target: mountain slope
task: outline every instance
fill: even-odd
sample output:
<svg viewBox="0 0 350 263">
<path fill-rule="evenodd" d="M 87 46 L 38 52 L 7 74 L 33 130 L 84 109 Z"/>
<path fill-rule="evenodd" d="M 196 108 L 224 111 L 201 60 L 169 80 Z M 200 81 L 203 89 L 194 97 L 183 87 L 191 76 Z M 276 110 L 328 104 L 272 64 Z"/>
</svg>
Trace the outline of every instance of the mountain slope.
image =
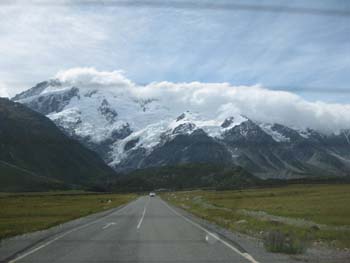
<svg viewBox="0 0 350 263">
<path fill-rule="evenodd" d="M 28 177 L 34 177 L 40 181 L 39 178 L 45 177 L 47 182 L 60 182 L 69 185 L 91 185 L 114 174 L 113 170 L 106 166 L 97 154 L 87 149 L 77 142 L 67 137 L 47 118 L 18 103 L 15 103 L 9 100 L 0 98 L 0 149 L 1 173 L 2 181 L 10 173 L 18 179 L 12 182 L 20 185 L 26 181 Z"/>
<path fill-rule="evenodd" d="M 189 110 L 184 112 L 158 98 L 141 96 L 134 90 L 126 87 L 132 85 L 124 80 L 120 83 L 104 84 L 88 81 L 73 82 L 56 79 L 41 83 L 29 90 L 18 95 L 13 99 L 45 115 L 55 122 L 58 127 L 70 137 L 78 140 L 83 144 L 100 155 L 104 161 L 116 170 L 124 172 L 151 167 L 170 166 L 181 164 L 202 163 L 218 164 L 224 167 L 234 165 L 242 167 L 251 173 L 262 178 L 276 178 L 287 179 L 314 176 L 346 176 L 350 174 L 350 130 L 336 130 L 332 133 L 326 133 L 308 128 L 295 128 L 276 123 L 266 123 L 223 109 L 217 112 L 197 111 L 198 107 L 189 105 Z"/>
<path fill-rule="evenodd" d="M 56 190 L 69 189 L 69 186 L 57 180 L 37 175 L 33 173 L 2 161 L 0 161 L 0 192 L 30 192 L 43 191 Z"/>
</svg>

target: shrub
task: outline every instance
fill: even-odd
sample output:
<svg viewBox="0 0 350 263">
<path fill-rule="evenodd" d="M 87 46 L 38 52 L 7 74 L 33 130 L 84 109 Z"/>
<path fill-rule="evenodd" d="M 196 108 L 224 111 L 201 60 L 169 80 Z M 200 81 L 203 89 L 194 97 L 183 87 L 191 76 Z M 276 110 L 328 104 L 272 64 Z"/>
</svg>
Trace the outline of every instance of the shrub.
<svg viewBox="0 0 350 263">
<path fill-rule="evenodd" d="M 302 240 L 301 240 L 294 235 L 290 233 L 287 234 L 282 232 L 278 230 L 273 230 L 268 232 L 266 236 L 264 238 L 264 245 L 266 249 L 267 250 L 271 252 L 277 253 L 296 254 L 300 254 L 306 251 L 306 242 Z"/>
</svg>

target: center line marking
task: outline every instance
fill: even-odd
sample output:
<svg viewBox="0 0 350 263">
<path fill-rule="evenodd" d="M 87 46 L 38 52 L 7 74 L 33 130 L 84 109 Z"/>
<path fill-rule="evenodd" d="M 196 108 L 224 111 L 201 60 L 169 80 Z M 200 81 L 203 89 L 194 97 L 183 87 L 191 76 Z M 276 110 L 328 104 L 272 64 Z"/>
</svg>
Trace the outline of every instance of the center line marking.
<svg viewBox="0 0 350 263">
<path fill-rule="evenodd" d="M 139 229 L 141 225 L 145 215 L 146 211 L 146 206 L 143 211 L 142 217 L 141 218 L 137 226 L 137 229 Z"/>
<path fill-rule="evenodd" d="M 148 203 L 148 201 L 145 205 L 142 216 L 137 226 L 137 229 L 139 229 L 141 225 L 145 215 Z"/>
<path fill-rule="evenodd" d="M 117 224 L 114 222 L 110 222 L 112 223 L 108 223 L 101 229 L 104 229 L 109 228 L 107 227 Z"/>
</svg>

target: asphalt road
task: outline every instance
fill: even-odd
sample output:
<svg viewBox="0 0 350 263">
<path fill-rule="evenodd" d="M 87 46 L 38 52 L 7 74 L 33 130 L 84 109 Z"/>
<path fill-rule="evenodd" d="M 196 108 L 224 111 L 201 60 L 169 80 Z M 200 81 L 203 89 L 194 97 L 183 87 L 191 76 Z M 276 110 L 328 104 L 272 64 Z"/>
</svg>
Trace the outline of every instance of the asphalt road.
<svg viewBox="0 0 350 263">
<path fill-rule="evenodd" d="M 97 219 L 77 226 L 40 242 L 34 246 L 16 255 L 8 262 L 59 262 L 63 263 L 76 262 L 157 262 L 163 263 L 175 262 L 258 262 L 247 252 L 235 244 L 208 230 L 191 219 L 183 215 L 163 201 L 158 197 L 141 197 L 122 208 Z"/>
</svg>

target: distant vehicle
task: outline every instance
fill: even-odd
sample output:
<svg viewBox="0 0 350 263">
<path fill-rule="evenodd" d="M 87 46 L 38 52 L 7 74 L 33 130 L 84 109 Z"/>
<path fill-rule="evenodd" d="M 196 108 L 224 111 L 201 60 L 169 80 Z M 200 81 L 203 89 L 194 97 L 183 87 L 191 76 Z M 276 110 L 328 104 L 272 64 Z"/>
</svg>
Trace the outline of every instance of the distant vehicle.
<svg viewBox="0 0 350 263">
<path fill-rule="evenodd" d="M 156 193 L 154 192 L 150 192 L 149 195 L 151 197 L 155 197 L 156 195 Z"/>
</svg>

